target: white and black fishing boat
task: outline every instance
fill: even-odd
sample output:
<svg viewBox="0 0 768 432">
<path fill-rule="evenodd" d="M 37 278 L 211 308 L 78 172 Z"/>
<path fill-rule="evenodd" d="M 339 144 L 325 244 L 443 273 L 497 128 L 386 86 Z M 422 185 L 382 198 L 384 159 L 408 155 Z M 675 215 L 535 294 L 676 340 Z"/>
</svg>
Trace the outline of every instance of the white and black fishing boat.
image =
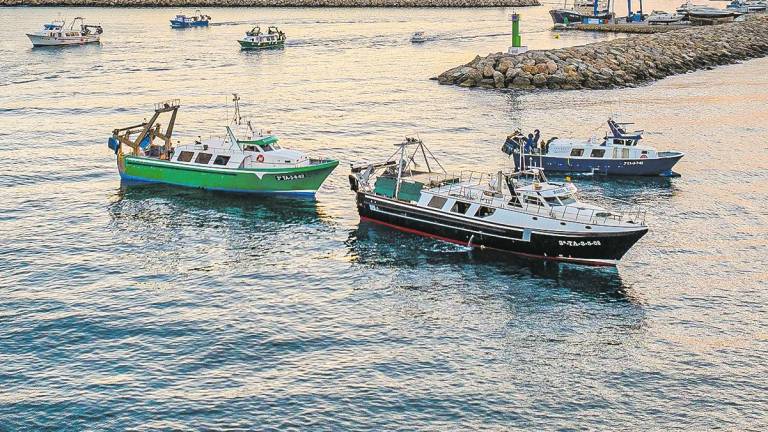
<svg viewBox="0 0 768 432">
<path fill-rule="evenodd" d="M 601 141 L 596 139 L 550 138 L 547 142 L 539 143 L 539 130 L 525 136 L 519 130 L 508 136 L 502 148 L 503 152 L 513 157 L 517 171 L 525 167 L 541 167 L 548 172 L 607 175 L 644 176 L 661 176 L 672 177 L 678 175 L 671 170 L 684 155 L 681 151 L 659 151 L 652 147 L 639 144 L 645 131 L 629 132 L 624 128 L 632 123 L 619 123 L 612 119 L 608 119 L 609 131 Z"/>
<path fill-rule="evenodd" d="M 361 220 L 374 222 L 404 231 L 474 248 L 488 248 L 539 259 L 554 260 L 593 265 L 614 265 L 648 230 L 645 221 L 645 208 L 617 201 L 612 206 L 624 208 L 609 210 L 601 206 L 580 201 L 576 197 L 576 187 L 570 182 L 549 182 L 540 168 L 534 168 L 516 172 L 498 172 L 492 175 L 466 171 L 458 175 L 448 175 L 421 140 L 409 138 L 397 146 L 397 151 L 385 162 L 353 166 L 349 179 L 352 190 L 356 192 L 356 201 Z M 416 166 L 425 167 L 426 171 L 418 171 Z M 417 166 L 416 159 L 424 159 Z"/>
</svg>

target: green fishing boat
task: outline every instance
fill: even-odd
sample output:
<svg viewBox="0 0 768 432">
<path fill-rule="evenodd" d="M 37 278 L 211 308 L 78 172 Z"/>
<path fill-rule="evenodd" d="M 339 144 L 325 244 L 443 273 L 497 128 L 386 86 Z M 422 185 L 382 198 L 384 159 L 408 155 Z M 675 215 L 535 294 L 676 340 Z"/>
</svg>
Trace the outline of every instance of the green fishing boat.
<svg viewBox="0 0 768 432">
<path fill-rule="evenodd" d="M 180 106 L 179 100 L 166 101 L 155 105 L 155 112 L 150 121 L 120 129 L 115 129 L 107 144 L 116 154 L 119 173 L 123 180 L 171 184 L 178 186 L 239 193 L 308 195 L 313 196 L 337 165 L 338 160 L 310 158 L 302 152 L 281 147 L 276 136 L 256 131 L 250 121 L 244 121 L 240 115 L 239 97 L 234 94 L 235 114 L 232 124 L 226 127 L 226 135 L 219 138 L 199 139 L 190 144 L 178 144 L 174 146 L 171 140 L 177 113 Z M 160 116 L 167 113 L 171 115 L 165 131 L 156 122 Z"/>
<path fill-rule="evenodd" d="M 260 27 L 256 26 L 251 31 L 246 32 L 246 36 L 238 41 L 242 49 L 252 50 L 261 49 L 271 49 L 284 47 L 286 37 L 284 33 L 274 26 L 269 26 L 266 34 L 262 33 Z"/>
</svg>

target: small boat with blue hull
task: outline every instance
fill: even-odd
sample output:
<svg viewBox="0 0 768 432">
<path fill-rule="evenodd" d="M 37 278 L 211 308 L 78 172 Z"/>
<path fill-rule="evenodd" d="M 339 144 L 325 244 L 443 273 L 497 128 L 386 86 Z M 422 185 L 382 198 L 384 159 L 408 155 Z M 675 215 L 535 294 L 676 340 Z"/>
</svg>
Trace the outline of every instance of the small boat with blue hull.
<svg viewBox="0 0 768 432">
<path fill-rule="evenodd" d="M 595 139 L 583 140 L 567 138 L 553 138 L 545 143 L 538 144 L 538 132 L 527 137 L 518 131 L 509 136 L 502 147 L 502 151 L 513 157 L 516 170 L 527 167 L 540 167 L 551 173 L 638 176 L 678 176 L 672 169 L 685 154 L 678 151 L 658 151 L 652 147 L 639 145 L 644 131 L 627 132 L 624 127 L 631 123 L 619 123 L 609 118 L 608 123 L 610 131 L 601 142 Z M 522 150 L 523 158 L 519 157 Z"/>
<path fill-rule="evenodd" d="M 108 147 L 116 153 L 118 170 L 123 180 L 153 183 L 161 183 L 184 187 L 237 193 L 258 194 L 283 194 L 313 196 L 338 164 L 337 160 L 311 158 L 301 152 L 280 147 L 276 136 L 255 131 L 250 121 L 244 121 L 239 114 L 239 98 L 235 95 L 235 116 L 224 137 L 212 137 L 208 139 L 198 139 L 188 144 L 173 144 L 171 140 L 177 112 L 180 106 L 178 99 L 156 104 L 154 116 L 148 122 L 114 130 L 108 141 Z M 157 121 L 160 115 L 170 113 L 170 119 L 164 131 Z"/>
<path fill-rule="evenodd" d="M 171 26 L 173 28 L 207 27 L 212 18 L 208 15 L 202 14 L 198 8 L 193 16 L 187 16 L 180 13 L 170 20 Z"/>
<path fill-rule="evenodd" d="M 349 179 L 351 188 L 356 194 L 357 208 L 362 221 L 369 221 L 403 231 L 474 248 L 498 250 L 531 258 L 584 264 L 613 266 L 648 231 L 645 208 L 613 199 L 610 208 L 576 199 L 576 186 L 569 182 L 549 182 L 539 167 L 511 173 L 500 171 L 493 173 L 463 172 L 456 175 L 448 174 L 419 139 L 407 139 L 398 148 L 399 158 L 390 157 L 387 161 L 353 166 Z"/>
</svg>

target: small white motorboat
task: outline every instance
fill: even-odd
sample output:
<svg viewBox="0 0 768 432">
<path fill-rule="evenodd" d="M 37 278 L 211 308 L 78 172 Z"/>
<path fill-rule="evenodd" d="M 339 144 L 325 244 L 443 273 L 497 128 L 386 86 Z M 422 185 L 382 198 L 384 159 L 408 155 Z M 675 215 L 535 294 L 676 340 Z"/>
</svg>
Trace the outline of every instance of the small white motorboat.
<svg viewBox="0 0 768 432">
<path fill-rule="evenodd" d="M 411 42 L 414 43 L 421 43 L 429 41 L 434 40 L 434 36 L 430 36 L 428 35 L 423 31 L 418 31 L 414 32 L 411 38 Z"/>
<path fill-rule="evenodd" d="M 42 30 L 35 33 L 26 34 L 34 46 L 51 46 L 80 45 L 100 42 L 100 36 L 103 32 L 102 27 L 97 25 L 85 25 L 83 17 L 75 17 L 67 29 L 64 20 L 58 19 L 44 25 Z M 80 24 L 78 28 L 74 27 L 77 22 Z"/>
<path fill-rule="evenodd" d="M 665 24 L 672 24 L 677 23 L 683 20 L 684 16 L 680 14 L 676 13 L 669 13 L 662 11 L 653 11 L 646 20 L 650 25 Z"/>
</svg>

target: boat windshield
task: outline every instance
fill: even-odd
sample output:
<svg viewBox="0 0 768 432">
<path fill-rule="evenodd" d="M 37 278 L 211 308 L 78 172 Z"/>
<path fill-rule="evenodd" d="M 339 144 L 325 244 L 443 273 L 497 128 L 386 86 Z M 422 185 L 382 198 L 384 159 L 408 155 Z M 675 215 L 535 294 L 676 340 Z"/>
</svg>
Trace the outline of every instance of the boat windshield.
<svg viewBox="0 0 768 432">
<path fill-rule="evenodd" d="M 577 201 L 573 195 L 569 194 L 570 195 L 566 195 L 560 196 L 558 197 L 560 201 L 561 201 L 563 205 L 568 205 L 576 203 Z"/>
</svg>

